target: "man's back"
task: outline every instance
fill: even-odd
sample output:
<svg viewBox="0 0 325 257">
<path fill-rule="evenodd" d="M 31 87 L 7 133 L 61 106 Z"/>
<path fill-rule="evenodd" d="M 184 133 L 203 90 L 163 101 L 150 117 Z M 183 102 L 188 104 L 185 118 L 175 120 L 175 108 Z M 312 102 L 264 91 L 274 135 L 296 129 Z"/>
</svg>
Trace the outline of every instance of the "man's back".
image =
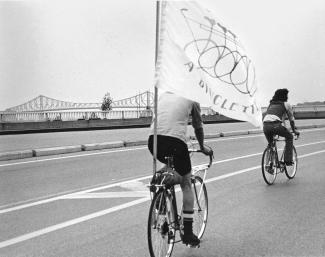
<svg viewBox="0 0 325 257">
<path fill-rule="evenodd" d="M 171 93 L 166 92 L 161 94 L 158 101 L 158 115 L 157 130 L 157 134 L 162 135 L 174 137 L 178 138 L 185 142 L 186 142 L 187 124 L 188 126 L 189 117 L 192 111 L 194 102 L 184 98 Z M 153 124 L 151 130 L 151 134 L 153 134 Z"/>
</svg>

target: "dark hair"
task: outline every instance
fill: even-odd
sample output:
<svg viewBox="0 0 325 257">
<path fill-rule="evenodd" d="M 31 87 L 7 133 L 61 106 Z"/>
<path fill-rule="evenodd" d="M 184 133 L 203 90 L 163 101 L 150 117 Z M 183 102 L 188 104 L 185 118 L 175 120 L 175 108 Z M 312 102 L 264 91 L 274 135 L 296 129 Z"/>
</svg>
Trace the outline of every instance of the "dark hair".
<svg viewBox="0 0 325 257">
<path fill-rule="evenodd" d="M 288 99 L 288 91 L 289 93 L 288 89 L 284 88 L 282 89 L 277 89 L 274 94 L 273 99 L 272 97 L 271 102 L 275 101 L 279 101 L 286 102 Z"/>
</svg>

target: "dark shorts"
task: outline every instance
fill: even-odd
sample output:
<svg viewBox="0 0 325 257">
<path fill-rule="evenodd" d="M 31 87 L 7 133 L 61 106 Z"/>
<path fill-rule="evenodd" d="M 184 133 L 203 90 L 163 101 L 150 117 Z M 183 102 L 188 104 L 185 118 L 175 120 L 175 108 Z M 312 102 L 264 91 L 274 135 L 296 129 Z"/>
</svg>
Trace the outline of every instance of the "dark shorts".
<svg viewBox="0 0 325 257">
<path fill-rule="evenodd" d="M 157 135 L 157 158 L 161 163 L 167 164 L 165 157 L 172 156 L 173 158 L 174 166 L 176 170 L 179 174 L 183 176 L 191 172 L 191 162 L 188 150 L 187 144 L 181 140 L 177 138 L 167 136 Z M 152 155 L 153 153 L 153 135 L 150 135 L 148 142 L 148 147 Z"/>
</svg>

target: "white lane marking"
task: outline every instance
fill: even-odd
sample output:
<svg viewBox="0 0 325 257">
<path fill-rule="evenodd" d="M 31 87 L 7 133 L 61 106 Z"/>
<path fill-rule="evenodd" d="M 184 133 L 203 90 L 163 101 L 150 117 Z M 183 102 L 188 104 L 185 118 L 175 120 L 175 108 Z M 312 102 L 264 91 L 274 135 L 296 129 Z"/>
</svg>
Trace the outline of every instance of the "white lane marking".
<svg viewBox="0 0 325 257">
<path fill-rule="evenodd" d="M 127 181 L 119 182 L 112 184 L 107 185 L 94 188 L 90 189 L 88 189 L 73 193 L 65 195 L 63 195 L 47 199 L 34 202 L 16 206 L 9 208 L 0 210 L 0 214 L 2 214 L 18 210 L 34 206 L 59 200 L 63 197 L 66 197 L 77 194 L 83 194 L 110 188 L 120 186 L 124 184 L 136 181 L 138 181 L 146 179 L 151 178 L 152 174 L 148 176 L 142 177 Z"/>
<path fill-rule="evenodd" d="M 240 159 L 247 158 L 255 156 L 262 155 L 263 153 L 264 152 L 261 152 L 257 153 L 241 156 L 228 159 L 220 160 L 221 161 L 216 161 L 212 163 L 213 165 L 216 164 L 220 163 L 227 162 Z M 320 142 L 315 142 L 298 145 L 295 145 L 296 148 L 308 146 L 313 145 L 325 143 L 325 141 L 318 141 Z M 282 149 L 277 149 L 280 150 L 284 150 Z M 298 158 L 300 157 L 299 155 Z"/>
<path fill-rule="evenodd" d="M 111 192 L 91 193 L 78 194 L 63 196 L 59 198 L 61 199 L 97 199 L 116 198 L 137 198 L 150 197 L 150 193 L 149 190 L 145 190 L 147 191 L 122 191 L 124 192 L 119 191 Z"/>
<path fill-rule="evenodd" d="M 62 199 L 63 197 L 67 197 L 71 196 L 75 194 L 83 194 L 101 190 L 111 188 L 111 187 L 122 186 L 129 183 L 140 181 L 142 180 L 151 178 L 151 175 L 147 175 L 149 176 L 142 177 L 127 181 L 120 182 L 112 184 L 102 186 L 77 192 L 72 193 L 70 194 L 58 196 L 51 198 L 29 203 L 24 204 L 8 208 L 0 210 L 0 214 L 2 214 L 26 208 L 43 204 L 48 203 Z M 257 153 L 236 157 L 222 160 L 213 162 L 213 165 L 221 163 L 228 162 L 245 158 L 247 158 L 260 155 L 263 153 L 261 152 Z M 295 146 L 297 147 L 301 147 L 325 143 L 325 141 L 320 141 L 318 142 L 314 142 Z"/>
<path fill-rule="evenodd" d="M 131 182 L 122 184 L 119 186 L 128 190 L 137 191 L 142 191 L 147 190 L 148 192 L 147 184 L 142 183 L 144 182 L 137 181 L 133 181 Z"/>
<path fill-rule="evenodd" d="M 114 153 L 132 151 L 147 149 L 147 145 L 143 147 L 129 148 L 123 149 L 104 151 L 97 152 L 93 153 L 86 153 L 74 155 L 56 157 L 43 159 L 26 161 L 17 162 L 4 164 L 0 164 L 0 167 L 5 167 L 23 164 L 51 161 L 56 160 L 74 158 L 78 158 L 86 156 L 100 155 Z M 206 142 L 213 142 L 217 141 L 219 142 L 233 140 L 252 138 L 259 137 L 263 137 L 264 135 L 265 134 L 261 134 L 253 135 L 248 134 L 244 136 L 238 136 L 226 138 L 207 139 Z M 308 129 L 302 131 L 304 132 L 312 132 L 316 131 L 325 130 L 325 128 L 321 128 L 317 129 Z"/>
<path fill-rule="evenodd" d="M 11 207 L 25 204 L 43 200 L 51 198 L 58 197 L 70 194 L 77 193 L 78 193 L 85 190 L 89 190 L 95 188 L 101 187 L 103 186 L 107 186 L 108 182 L 104 183 L 102 183 L 90 186 L 78 188 L 73 190 L 69 190 L 54 194 L 47 195 L 40 197 L 32 198 L 27 200 L 15 202 L 10 204 L 2 205 L 0 206 L 0 210 L 6 208 L 11 208 Z M 139 178 L 143 179 L 143 177 L 137 176 L 130 177 L 121 179 L 111 179 L 113 180 L 110 182 L 114 182 L 114 180 L 116 180 L 115 184 L 116 183 L 128 182 L 133 180 L 137 178 Z"/>
<path fill-rule="evenodd" d="M 80 223 L 115 212 L 124 209 L 137 205 L 150 200 L 150 197 L 145 197 L 140 199 L 123 204 L 110 208 L 97 212 L 84 216 L 74 219 L 61 223 L 42 229 L 29 233 L 7 240 L 0 242 L 0 249 L 8 246 L 28 240 L 45 234 L 74 225 Z M 227 174 L 216 177 L 206 180 L 206 184 L 207 183 L 227 178 L 260 168 L 260 165 L 240 170 Z M 299 158 L 302 158 L 322 153 L 325 153 L 325 150 L 322 150 L 299 156 Z"/>
<path fill-rule="evenodd" d="M 116 150 L 105 151 L 80 154 L 76 155 L 63 156 L 50 158 L 34 160 L 17 162 L 14 163 L 0 164 L 0 167 L 12 166 L 15 165 L 26 164 L 42 162 L 57 160 L 75 158 L 79 158 L 85 156 L 101 155 L 105 154 L 122 152 L 133 151 L 147 149 L 147 147 L 138 147 L 136 148 L 131 148 Z"/>
<path fill-rule="evenodd" d="M 39 230 L 19 236 L 11 239 L 0 242 L 0 249 L 5 247 L 19 243 L 33 238 L 41 236 L 45 234 L 74 225 L 80 223 L 99 217 L 106 215 L 110 213 L 118 211 L 147 201 L 151 199 L 147 197 L 146 198 L 142 198 L 117 206 L 107 209 L 100 211 L 84 216 L 64 222 Z"/>
<path fill-rule="evenodd" d="M 136 181 L 134 180 L 132 181 L 126 181 L 126 182 L 119 185 L 119 188 L 127 189 L 129 191 L 123 191 L 105 192 L 89 193 L 91 192 L 78 193 L 67 195 L 62 196 L 61 199 L 85 199 L 106 198 L 123 198 L 127 197 L 129 198 L 136 197 L 134 198 L 143 197 L 150 197 L 150 193 L 147 187 L 147 185 L 140 181 Z"/>
<path fill-rule="evenodd" d="M 205 180 L 205 183 L 209 183 L 215 181 L 221 180 L 227 178 L 244 173 L 246 173 L 246 172 L 261 168 L 261 165 L 259 165 L 257 166 L 252 167 L 245 169 L 244 169 L 230 173 L 229 173 L 219 176 L 208 179 Z M 298 156 L 298 162 L 300 158 L 303 158 L 319 154 L 324 153 L 325 153 L 325 150 L 322 150 L 318 151 L 302 155 Z"/>
</svg>

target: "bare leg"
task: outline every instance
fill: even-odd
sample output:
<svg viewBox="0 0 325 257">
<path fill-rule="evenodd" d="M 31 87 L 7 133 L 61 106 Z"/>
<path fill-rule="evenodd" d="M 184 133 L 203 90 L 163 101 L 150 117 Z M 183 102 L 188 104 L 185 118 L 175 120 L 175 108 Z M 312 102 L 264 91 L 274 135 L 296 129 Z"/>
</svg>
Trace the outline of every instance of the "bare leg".
<svg viewBox="0 0 325 257">
<path fill-rule="evenodd" d="M 180 183 L 183 194 L 183 210 L 188 211 L 193 211 L 194 201 L 194 197 L 191 185 L 191 173 L 187 173 L 189 174 L 182 176 L 181 183 Z"/>
</svg>

